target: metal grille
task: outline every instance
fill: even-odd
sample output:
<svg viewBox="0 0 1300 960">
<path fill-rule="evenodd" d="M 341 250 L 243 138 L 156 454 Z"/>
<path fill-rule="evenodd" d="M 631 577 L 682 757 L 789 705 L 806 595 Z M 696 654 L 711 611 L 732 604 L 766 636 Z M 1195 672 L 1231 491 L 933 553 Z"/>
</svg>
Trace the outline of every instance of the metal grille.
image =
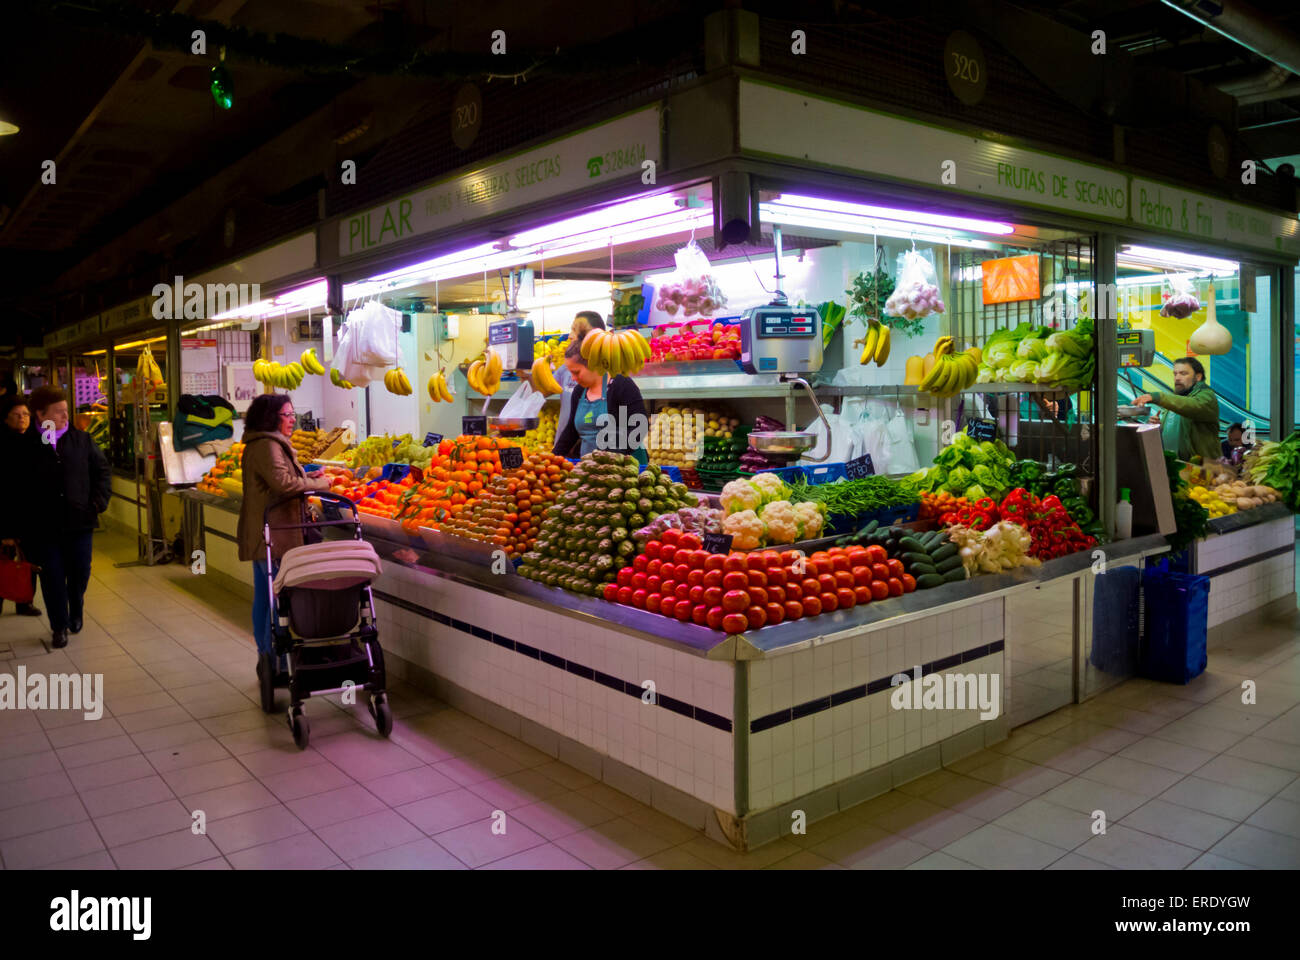
<svg viewBox="0 0 1300 960">
<path fill-rule="evenodd" d="M 220 368 L 224 369 L 228 363 L 237 362 L 250 362 L 253 358 L 253 350 L 252 335 L 249 331 L 239 330 L 220 330 L 216 332 L 218 360 Z"/>
<path fill-rule="evenodd" d="M 1003 248 L 1002 256 L 1038 255 L 1043 298 L 984 306 L 981 264 L 989 256 L 980 250 L 954 250 L 951 259 L 951 332 L 960 349 L 971 345 L 982 346 L 996 330 L 1026 322 L 1068 331 L 1083 316 L 1093 316 L 1096 301 L 1094 262 L 1095 237 L 1083 236 L 1056 241 L 1037 249 Z M 1077 464 L 1084 494 L 1093 507 L 1097 464 L 1097 436 L 1094 398 L 1096 375 L 1088 389 L 1068 394 L 1037 385 L 983 384 L 963 399 L 966 415 L 989 415 L 998 421 L 999 433 L 1019 458 L 1046 462 L 1050 469 L 1065 463 Z"/>
</svg>

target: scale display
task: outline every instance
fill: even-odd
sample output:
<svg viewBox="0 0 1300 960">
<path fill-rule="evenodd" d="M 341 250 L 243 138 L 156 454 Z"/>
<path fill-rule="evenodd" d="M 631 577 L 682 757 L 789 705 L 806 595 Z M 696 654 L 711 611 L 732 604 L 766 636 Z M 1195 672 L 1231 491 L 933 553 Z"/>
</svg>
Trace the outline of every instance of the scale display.
<svg viewBox="0 0 1300 960">
<path fill-rule="evenodd" d="M 750 309 L 741 319 L 741 366 L 748 373 L 808 373 L 820 370 L 823 359 L 822 329 L 820 314 L 813 308 L 771 305 Z"/>
<path fill-rule="evenodd" d="M 513 318 L 488 323 L 488 342 L 501 356 L 504 369 L 526 370 L 531 367 L 534 359 L 533 342 L 533 327 L 530 321 Z"/>
<path fill-rule="evenodd" d="M 1117 333 L 1118 368 L 1141 368 L 1151 366 L 1155 360 L 1154 331 L 1147 329 L 1141 330 L 1122 330 Z"/>
</svg>

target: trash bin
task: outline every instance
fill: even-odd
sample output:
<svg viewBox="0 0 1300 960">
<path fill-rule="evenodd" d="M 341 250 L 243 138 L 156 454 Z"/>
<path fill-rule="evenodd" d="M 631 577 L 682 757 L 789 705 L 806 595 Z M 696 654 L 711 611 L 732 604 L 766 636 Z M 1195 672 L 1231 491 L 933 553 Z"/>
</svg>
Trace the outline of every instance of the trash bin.
<svg viewBox="0 0 1300 960">
<path fill-rule="evenodd" d="M 1140 606 L 1141 572 L 1136 566 L 1110 567 L 1094 581 L 1090 662 L 1098 671 L 1115 676 L 1131 676 L 1138 672 L 1141 643 L 1140 628 Z"/>
<path fill-rule="evenodd" d="M 1167 560 L 1161 560 L 1159 564 L 1147 567 L 1142 578 L 1144 634 L 1142 657 L 1142 673 L 1146 678 L 1162 682 L 1185 684 L 1204 671 L 1207 665 L 1207 635 L 1209 580 L 1207 576 L 1170 572 Z"/>
</svg>

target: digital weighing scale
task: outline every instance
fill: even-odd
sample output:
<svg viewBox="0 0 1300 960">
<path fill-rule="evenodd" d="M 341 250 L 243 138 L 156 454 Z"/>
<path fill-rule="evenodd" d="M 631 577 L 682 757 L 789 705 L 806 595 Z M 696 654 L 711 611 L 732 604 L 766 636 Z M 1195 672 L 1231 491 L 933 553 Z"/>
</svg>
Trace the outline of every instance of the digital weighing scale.
<svg viewBox="0 0 1300 960">
<path fill-rule="evenodd" d="M 1117 332 L 1118 369 L 1150 367 L 1154 362 L 1155 354 L 1154 331 L 1150 329 L 1122 329 Z"/>
</svg>

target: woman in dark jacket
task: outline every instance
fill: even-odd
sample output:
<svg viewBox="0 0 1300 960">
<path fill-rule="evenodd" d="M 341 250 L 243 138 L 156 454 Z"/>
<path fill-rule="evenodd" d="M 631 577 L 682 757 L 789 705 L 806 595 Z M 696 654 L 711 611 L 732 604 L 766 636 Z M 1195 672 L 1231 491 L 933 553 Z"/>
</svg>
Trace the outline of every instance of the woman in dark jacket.
<svg viewBox="0 0 1300 960">
<path fill-rule="evenodd" d="M 0 546 L 9 550 L 23 549 L 27 520 L 24 492 L 19 486 L 26 481 L 16 471 L 0 470 Z M 25 435 L 30 426 L 30 413 L 26 398 L 19 394 L 0 397 L 0 464 L 16 464 L 23 459 L 28 440 Z M 40 616 L 42 611 L 31 603 L 15 603 L 18 615 Z"/>
<path fill-rule="evenodd" d="M 565 365 L 575 382 L 572 392 L 568 420 L 563 423 L 552 452 L 570 459 L 585 455 L 596 449 L 611 450 L 633 455 L 643 465 L 649 461 L 644 445 L 648 434 L 649 423 L 644 401 L 635 383 L 628 377 L 620 375 L 611 378 L 591 370 L 581 356 L 579 343 L 573 342 L 565 352 Z"/>
<path fill-rule="evenodd" d="M 31 394 L 32 423 L 27 433 L 21 473 L 26 478 L 28 494 L 24 506 L 28 521 L 27 555 L 40 567 L 40 581 L 52 632 L 52 647 L 66 647 L 68 633 L 78 633 L 82 629 L 84 595 L 91 572 L 92 536 L 100 514 L 107 508 L 111 492 L 110 471 L 105 457 L 89 435 L 69 422 L 67 399 L 59 388 L 41 387 Z"/>
</svg>

